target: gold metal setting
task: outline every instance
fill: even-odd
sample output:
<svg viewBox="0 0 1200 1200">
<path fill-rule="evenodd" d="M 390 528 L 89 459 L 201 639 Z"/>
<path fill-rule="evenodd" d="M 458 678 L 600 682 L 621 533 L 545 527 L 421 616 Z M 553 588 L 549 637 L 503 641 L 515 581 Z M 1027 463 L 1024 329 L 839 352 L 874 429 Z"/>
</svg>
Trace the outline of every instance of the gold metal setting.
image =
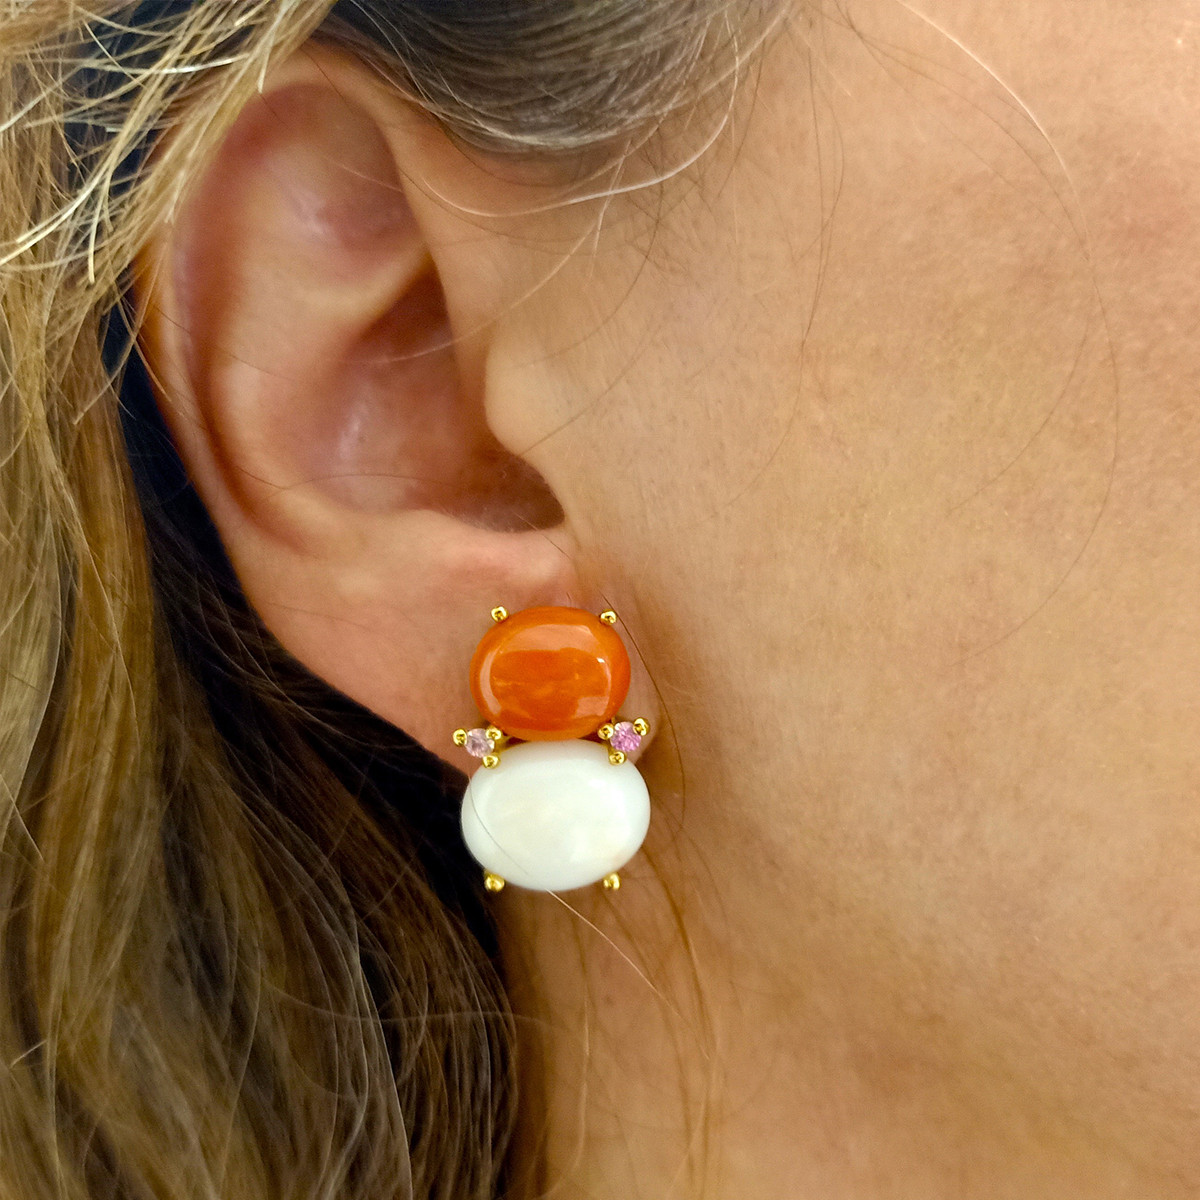
<svg viewBox="0 0 1200 1200">
<path fill-rule="evenodd" d="M 501 622 L 506 619 L 509 615 L 505 607 L 501 606 L 497 606 L 491 610 L 491 617 L 494 622 Z"/>
<path fill-rule="evenodd" d="M 614 765 L 620 765 L 626 762 L 626 756 L 623 751 L 615 749 L 610 749 L 608 757 L 610 762 Z"/>
<path fill-rule="evenodd" d="M 621 882 L 620 876 L 616 871 L 604 877 L 602 882 L 604 889 L 610 891 L 620 890 Z"/>
<path fill-rule="evenodd" d="M 606 723 L 597 730 L 597 735 L 601 740 L 608 741 L 613 735 L 614 731 L 614 727 L 612 723 Z"/>
<path fill-rule="evenodd" d="M 501 730 L 494 726 L 488 726 L 486 730 L 486 735 L 494 744 L 498 744 L 505 736 Z"/>
<path fill-rule="evenodd" d="M 457 728 L 453 734 L 453 741 L 455 745 L 461 747 L 465 745 L 467 735 L 467 731 L 462 728 Z"/>
<path fill-rule="evenodd" d="M 615 611 L 611 610 L 605 610 L 599 614 L 599 619 L 603 622 L 609 625 L 614 625 L 617 620 L 617 615 Z"/>
<path fill-rule="evenodd" d="M 642 718 L 637 718 L 632 722 L 634 729 L 640 736 L 645 737 L 649 732 L 649 725 L 647 721 Z"/>
<path fill-rule="evenodd" d="M 486 891 L 493 893 L 497 893 L 503 890 L 506 885 L 506 881 L 501 877 L 489 871 L 485 871 L 484 876 L 484 884 Z"/>
<path fill-rule="evenodd" d="M 499 765 L 500 759 L 498 755 L 494 754 L 485 754 L 481 759 L 482 766 L 485 768 L 494 768 Z"/>
</svg>

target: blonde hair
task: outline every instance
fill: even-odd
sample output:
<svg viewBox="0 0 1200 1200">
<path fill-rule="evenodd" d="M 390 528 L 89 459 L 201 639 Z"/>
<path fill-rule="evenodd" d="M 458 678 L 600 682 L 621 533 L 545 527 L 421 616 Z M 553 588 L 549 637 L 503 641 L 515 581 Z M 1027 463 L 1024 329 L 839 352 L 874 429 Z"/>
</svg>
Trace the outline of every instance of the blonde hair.
<svg viewBox="0 0 1200 1200">
<path fill-rule="evenodd" d="M 455 777 L 400 733 L 335 695 L 288 658 L 250 613 L 172 451 L 120 318 L 130 264 L 188 176 L 275 62 L 316 32 L 362 52 L 463 139 L 490 151 L 565 152 L 620 141 L 685 101 L 697 68 L 734 28 L 727 0 L 535 0 L 524 3 L 324 3 L 308 0 L 124 3 L 10 0 L 0 10 L 0 364 L 0 1196 L 5 1200 L 118 1197 L 491 1197 L 503 1188 L 515 1112 L 514 1033 L 479 877 L 455 834 Z M 167 139 L 151 161 L 144 151 L 185 115 L 196 137 Z"/>
</svg>

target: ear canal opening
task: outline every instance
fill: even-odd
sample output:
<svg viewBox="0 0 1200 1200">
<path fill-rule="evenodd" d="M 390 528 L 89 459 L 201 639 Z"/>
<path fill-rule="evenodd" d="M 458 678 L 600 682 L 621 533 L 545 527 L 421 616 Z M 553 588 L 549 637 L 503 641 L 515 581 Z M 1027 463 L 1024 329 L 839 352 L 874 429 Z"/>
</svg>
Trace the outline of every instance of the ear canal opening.
<svg viewBox="0 0 1200 1200">
<path fill-rule="evenodd" d="M 558 500 L 544 478 L 526 461 L 508 450 L 491 436 L 491 444 L 481 447 L 455 490 L 455 494 L 439 510 L 480 528 L 502 532 L 517 532 L 548 529 L 564 523 L 565 515 Z"/>
</svg>

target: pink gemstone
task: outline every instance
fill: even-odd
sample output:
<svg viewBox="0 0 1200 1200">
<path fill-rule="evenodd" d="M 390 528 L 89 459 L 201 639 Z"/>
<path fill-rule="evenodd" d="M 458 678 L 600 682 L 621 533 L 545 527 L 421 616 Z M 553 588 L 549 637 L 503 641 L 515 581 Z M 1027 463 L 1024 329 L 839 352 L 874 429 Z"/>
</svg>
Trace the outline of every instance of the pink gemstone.
<svg viewBox="0 0 1200 1200">
<path fill-rule="evenodd" d="M 467 732 L 463 748 L 472 756 L 480 758 L 494 751 L 495 743 L 488 735 L 486 729 L 476 728 Z"/>
<path fill-rule="evenodd" d="M 619 721 L 614 724 L 612 735 L 609 739 L 609 744 L 615 749 L 628 754 L 637 750 L 641 745 L 642 737 L 636 730 L 632 722 L 628 721 Z"/>
</svg>

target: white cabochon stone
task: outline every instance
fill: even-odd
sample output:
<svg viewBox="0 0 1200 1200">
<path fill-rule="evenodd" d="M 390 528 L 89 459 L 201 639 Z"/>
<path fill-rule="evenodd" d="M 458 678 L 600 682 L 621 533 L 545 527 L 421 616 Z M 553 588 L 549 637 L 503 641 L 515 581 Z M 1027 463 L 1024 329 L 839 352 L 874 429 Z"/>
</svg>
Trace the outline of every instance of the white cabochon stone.
<svg viewBox="0 0 1200 1200">
<path fill-rule="evenodd" d="M 472 775 L 462 802 L 462 830 L 468 849 L 483 867 L 515 885 L 541 891 L 562 891 L 594 884 L 626 864 L 640 848 L 649 827 L 650 805 L 646 783 L 633 763 L 611 764 L 606 745 L 582 740 L 522 743 L 505 749 L 496 768 L 480 768 Z"/>
</svg>

